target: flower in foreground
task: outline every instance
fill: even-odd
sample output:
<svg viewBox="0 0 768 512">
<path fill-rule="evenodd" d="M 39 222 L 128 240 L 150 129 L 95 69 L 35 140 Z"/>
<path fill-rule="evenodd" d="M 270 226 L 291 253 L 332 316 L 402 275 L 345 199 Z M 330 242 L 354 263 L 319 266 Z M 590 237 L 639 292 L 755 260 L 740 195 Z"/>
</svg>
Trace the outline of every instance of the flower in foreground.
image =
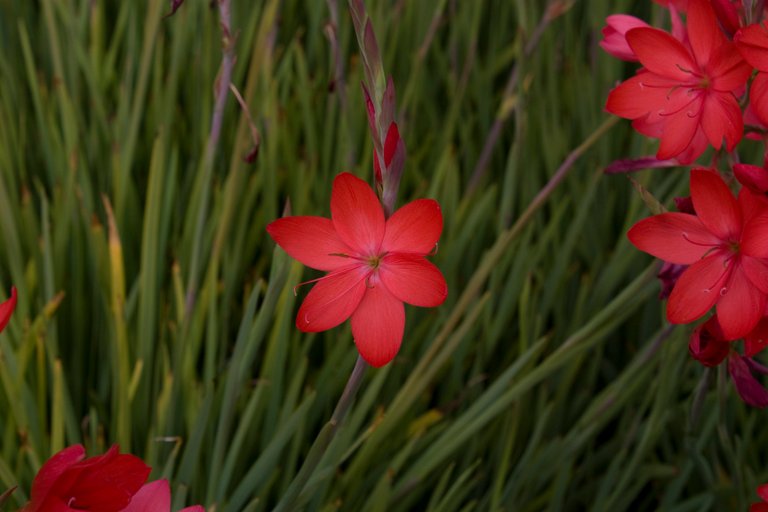
<svg viewBox="0 0 768 512">
<path fill-rule="evenodd" d="M 721 30 L 711 4 L 705 0 L 690 0 L 688 7 L 687 32 L 690 45 L 686 45 L 668 33 L 655 28 L 633 28 L 626 33 L 626 40 L 643 67 L 635 76 L 625 81 L 610 92 L 606 106 L 608 111 L 621 117 L 633 120 L 633 127 L 646 136 L 660 138 L 660 145 L 657 154 L 658 159 L 676 158 L 683 163 L 691 163 L 706 149 L 708 142 L 719 149 L 724 139 L 727 151 L 732 151 L 742 137 L 743 121 L 740 107 L 734 94 L 744 85 L 752 70 Z"/>
<path fill-rule="evenodd" d="M 21 512 L 63 512 L 88 510 L 103 512 L 119 512 L 125 509 L 145 482 L 151 470 L 141 459 L 129 454 L 120 454 L 117 446 L 112 446 L 104 455 L 86 458 L 83 445 L 75 445 L 62 450 L 46 461 L 34 479 L 31 492 L 31 501 L 23 508 Z"/>
<path fill-rule="evenodd" d="M 7 325 L 16 306 L 17 300 L 17 292 L 14 286 L 11 291 L 11 297 L 5 301 L 0 304 L 0 332 L 2 332 Z"/>
<path fill-rule="evenodd" d="M 439 269 L 424 258 L 435 248 L 442 230 L 442 216 L 439 204 L 432 199 L 420 199 L 403 206 L 387 220 L 377 196 L 368 184 L 348 173 L 342 173 L 334 179 L 331 198 L 331 219 L 311 216 L 297 216 L 278 219 L 267 226 L 268 233 L 288 254 L 308 267 L 329 272 L 318 280 L 300 307 L 296 322 L 298 328 L 305 332 L 319 332 L 333 328 L 351 317 L 352 333 L 360 355 L 371 365 L 379 367 L 391 361 L 399 350 L 405 326 L 404 303 L 424 307 L 434 307 L 443 303 L 447 295 L 447 285 Z"/>
<path fill-rule="evenodd" d="M 768 484 L 762 484 L 757 489 L 757 493 L 763 502 L 759 503 L 755 503 L 750 506 L 749 512 L 768 512 Z"/>
<path fill-rule="evenodd" d="M 716 304 L 719 324 L 726 339 L 733 340 L 748 335 L 765 314 L 768 286 L 768 216 L 764 201 L 744 187 L 736 200 L 720 175 L 713 171 L 704 169 L 693 169 L 690 175 L 690 187 L 696 215 L 674 212 L 660 214 L 640 221 L 629 230 L 628 237 L 637 248 L 659 258 L 673 263 L 690 265 L 679 278 L 668 300 L 667 317 L 672 324 L 689 323 L 700 318 Z"/>
</svg>

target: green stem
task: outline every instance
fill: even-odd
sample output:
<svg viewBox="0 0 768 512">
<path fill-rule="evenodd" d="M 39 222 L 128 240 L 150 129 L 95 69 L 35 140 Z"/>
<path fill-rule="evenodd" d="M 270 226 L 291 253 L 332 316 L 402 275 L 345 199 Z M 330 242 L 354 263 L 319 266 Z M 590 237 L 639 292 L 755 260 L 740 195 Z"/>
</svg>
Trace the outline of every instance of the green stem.
<svg viewBox="0 0 768 512">
<path fill-rule="evenodd" d="M 368 365 L 359 355 L 344 390 L 335 408 L 331 418 L 322 429 L 313 443 L 301 468 L 289 486 L 282 499 L 275 508 L 274 512 L 292 511 L 296 509 L 296 502 L 301 492 L 321 461 L 348 411 L 359 388 Z"/>
</svg>

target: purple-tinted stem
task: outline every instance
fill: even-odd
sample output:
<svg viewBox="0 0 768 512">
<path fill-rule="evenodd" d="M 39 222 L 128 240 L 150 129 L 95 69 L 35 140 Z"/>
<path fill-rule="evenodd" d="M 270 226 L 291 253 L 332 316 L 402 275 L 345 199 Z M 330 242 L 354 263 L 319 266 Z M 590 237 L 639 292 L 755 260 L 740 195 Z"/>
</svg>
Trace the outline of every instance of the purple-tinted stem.
<svg viewBox="0 0 768 512">
<path fill-rule="evenodd" d="M 502 96 L 502 106 L 512 96 L 519 80 L 520 67 L 519 63 L 531 55 L 536 48 L 545 30 L 554 18 L 554 5 L 560 4 L 560 0 L 551 0 L 548 5 L 543 16 L 532 33 L 523 50 L 523 58 L 516 61 L 511 71 Z M 499 112 L 490 130 L 469 182 L 468 187 L 470 192 L 475 189 L 487 169 L 493 150 L 498 141 L 502 129 L 512 110 Z"/>
<path fill-rule="evenodd" d="M 191 263 L 185 305 L 185 319 L 189 318 L 194 307 L 196 299 L 198 283 L 198 272 L 204 227 L 209 205 L 210 189 L 208 185 L 211 179 L 213 163 L 221 133 L 223 115 L 235 60 L 234 41 L 231 31 L 231 23 L 230 0 L 218 0 L 218 4 L 223 40 L 223 57 L 220 77 L 215 85 L 215 99 L 210 131 L 204 154 L 203 167 L 204 176 L 203 195 L 201 205 L 196 222 Z"/>
</svg>

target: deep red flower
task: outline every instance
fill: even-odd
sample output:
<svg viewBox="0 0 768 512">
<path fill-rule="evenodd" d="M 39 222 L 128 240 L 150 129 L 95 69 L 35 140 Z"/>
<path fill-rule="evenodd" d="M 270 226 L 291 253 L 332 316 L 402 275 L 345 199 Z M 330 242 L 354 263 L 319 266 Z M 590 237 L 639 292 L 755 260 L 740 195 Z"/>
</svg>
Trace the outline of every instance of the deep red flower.
<svg viewBox="0 0 768 512">
<path fill-rule="evenodd" d="M 167 480 L 158 480 L 144 485 L 132 498 L 129 505 L 120 512 L 171 512 L 171 494 L 169 485 Z M 197 505 L 184 508 L 178 512 L 206 512 L 202 506 Z"/>
<path fill-rule="evenodd" d="M 689 352 L 691 356 L 705 366 L 712 367 L 719 365 L 730 352 L 730 342 L 724 339 L 721 329 L 717 320 L 717 315 L 713 316 L 694 330 L 689 341 Z"/>
<path fill-rule="evenodd" d="M 120 454 L 117 445 L 112 446 L 106 454 L 85 459 L 85 448 L 81 445 L 75 445 L 64 449 L 53 456 L 43 465 L 33 481 L 31 493 L 31 501 L 24 507 L 23 512 L 75 512 L 79 511 L 120 512 L 127 506 L 146 480 L 151 470 L 141 459 L 129 454 Z"/>
<path fill-rule="evenodd" d="M 391 361 L 399 350 L 404 330 L 405 320 L 403 302 L 416 306 L 431 307 L 440 305 L 447 297 L 447 285 L 439 269 L 424 258 L 435 248 L 442 230 L 442 216 L 439 204 L 431 199 L 416 200 L 402 207 L 386 220 L 381 205 L 372 189 L 363 181 L 348 173 L 342 173 L 334 180 L 331 198 L 331 218 L 300 216 L 281 218 L 268 225 L 267 230 L 272 237 L 289 255 L 312 268 L 330 272 L 316 282 L 299 309 L 296 324 L 303 332 L 319 332 L 335 327 L 351 317 L 352 333 L 360 354 L 369 364 L 379 367 Z"/>
<path fill-rule="evenodd" d="M 758 487 L 756 491 L 758 495 L 762 501 L 761 503 L 755 503 L 750 506 L 749 512 L 768 512 L 768 484 L 763 484 Z"/>
<path fill-rule="evenodd" d="M 661 139 L 657 155 L 659 159 L 676 158 L 683 163 L 691 163 L 705 150 L 708 142 L 716 148 L 720 148 L 724 138 L 726 147 L 730 152 L 741 139 L 743 131 L 742 114 L 734 92 L 742 87 L 750 75 L 751 69 L 720 29 L 712 6 L 705 0 L 690 0 L 688 7 L 687 30 L 689 45 L 684 44 L 668 33 L 654 28 L 635 28 L 627 32 L 626 39 L 644 68 L 610 92 L 606 106 L 607 111 L 633 121 L 633 127 L 644 135 Z"/>
<path fill-rule="evenodd" d="M 2 332 L 7 325 L 16 306 L 17 302 L 17 292 L 15 287 L 12 287 L 11 292 L 11 297 L 5 301 L 0 304 L 0 332 Z"/>
<path fill-rule="evenodd" d="M 718 318 L 725 338 L 731 340 L 743 337 L 753 329 L 764 314 L 768 289 L 768 237 L 768 213 L 764 202 L 744 187 L 736 201 L 728 187 L 716 172 L 704 169 L 693 169 L 690 175 L 690 187 L 696 215 L 674 212 L 660 214 L 640 221 L 629 230 L 628 237 L 637 248 L 661 259 L 674 263 L 690 265 L 679 278 L 669 298 L 667 309 L 668 320 L 673 323 L 689 323 L 701 317 L 716 304 Z"/>
</svg>

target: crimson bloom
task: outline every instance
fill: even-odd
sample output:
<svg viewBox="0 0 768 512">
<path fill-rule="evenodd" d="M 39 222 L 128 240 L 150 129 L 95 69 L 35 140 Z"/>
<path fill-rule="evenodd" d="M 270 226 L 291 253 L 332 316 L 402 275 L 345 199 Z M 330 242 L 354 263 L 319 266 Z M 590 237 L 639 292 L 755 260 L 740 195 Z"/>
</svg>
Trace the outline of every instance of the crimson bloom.
<svg viewBox="0 0 768 512">
<path fill-rule="evenodd" d="M 718 173 L 704 169 L 693 169 L 690 175 L 690 187 L 696 215 L 674 212 L 664 213 L 640 221 L 628 231 L 629 240 L 641 250 L 669 262 L 690 265 L 679 278 L 668 300 L 667 317 L 672 324 L 689 323 L 701 317 L 716 304 L 719 323 L 725 339 L 731 340 L 740 338 L 750 333 L 764 315 L 768 290 L 768 217 L 765 202 L 744 187 L 736 200 Z"/>
<path fill-rule="evenodd" d="M 369 364 L 379 367 L 391 361 L 399 350 L 404 330 L 405 318 L 403 302 L 422 307 L 434 307 L 442 304 L 447 295 L 447 285 L 439 269 L 424 258 L 435 248 L 444 224 L 439 204 L 431 199 L 415 200 L 398 210 L 386 220 L 381 204 L 368 184 L 348 173 L 341 173 L 334 179 L 331 198 L 331 219 L 308 216 L 297 216 L 278 219 L 267 226 L 268 233 L 289 255 L 312 268 L 329 272 L 326 276 L 319 278 L 299 309 L 296 324 L 302 332 L 319 332 L 333 328 L 351 317 L 352 333 L 359 352 Z"/>
<path fill-rule="evenodd" d="M 158 480 L 144 485 L 132 498 L 128 506 L 120 512 L 171 512 L 171 494 L 169 485 L 167 480 Z M 178 512 L 205 512 L 202 506 L 197 505 L 185 508 Z"/>
<path fill-rule="evenodd" d="M 17 292 L 15 286 L 11 290 L 11 297 L 7 300 L 0 304 L 0 332 L 2 332 L 7 325 L 16 306 L 17 302 Z"/>
<path fill-rule="evenodd" d="M 120 512 L 127 506 L 146 480 L 151 470 L 141 459 L 129 454 L 120 454 L 118 447 L 114 445 L 103 455 L 85 459 L 85 448 L 81 445 L 76 445 L 64 449 L 53 456 L 43 465 L 33 481 L 30 501 L 21 512 L 75 512 L 79 511 Z"/>
<path fill-rule="evenodd" d="M 759 503 L 755 503 L 750 506 L 749 512 L 768 512 L 768 484 L 762 484 L 757 489 L 757 493 L 763 502 Z"/>
<path fill-rule="evenodd" d="M 610 92 L 606 106 L 608 111 L 621 117 L 633 120 L 633 128 L 647 136 L 661 139 L 657 155 L 659 159 L 676 158 L 682 163 L 691 163 L 706 149 L 708 142 L 719 149 L 724 139 L 726 148 L 731 151 L 742 138 L 743 122 L 741 111 L 734 93 L 744 85 L 752 71 L 719 27 L 715 12 L 707 0 L 690 0 L 688 4 L 687 29 L 689 45 L 683 43 L 668 33 L 655 28 L 633 28 L 626 33 L 626 40 L 644 68 Z"/>
</svg>

